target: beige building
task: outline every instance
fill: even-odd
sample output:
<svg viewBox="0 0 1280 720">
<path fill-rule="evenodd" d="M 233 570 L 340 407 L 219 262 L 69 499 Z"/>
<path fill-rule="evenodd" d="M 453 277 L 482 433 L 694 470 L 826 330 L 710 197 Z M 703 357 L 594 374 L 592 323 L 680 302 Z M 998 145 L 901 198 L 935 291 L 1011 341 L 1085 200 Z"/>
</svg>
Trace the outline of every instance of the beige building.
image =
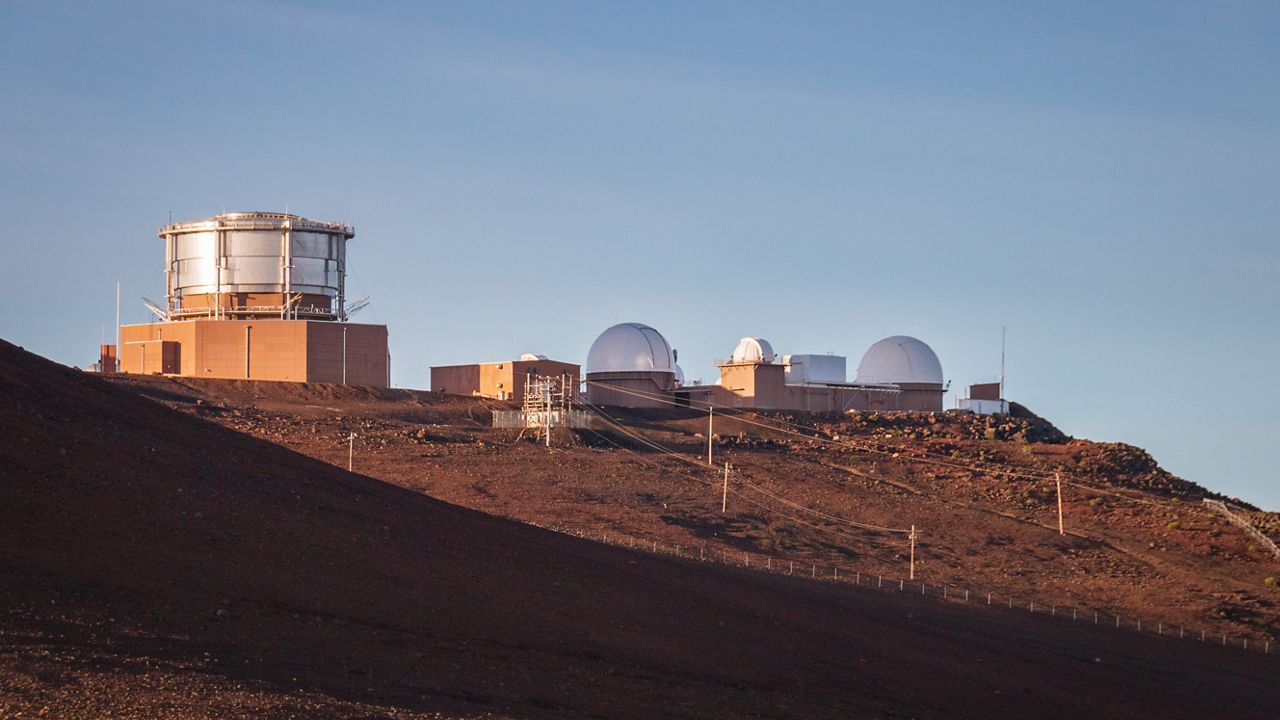
<svg viewBox="0 0 1280 720">
<path fill-rule="evenodd" d="M 876 343 L 864 356 L 858 370 L 858 379 L 852 383 L 846 379 L 846 358 L 835 355 L 787 355 L 778 359 L 768 341 L 760 338 L 742 338 L 729 360 L 717 363 L 721 378 L 713 385 L 684 386 L 675 391 L 675 396 L 695 407 L 715 406 L 823 413 L 856 411 L 942 411 L 943 388 L 940 363 L 927 345 L 911 338 L 896 336 Z"/>
<path fill-rule="evenodd" d="M 501 400 L 519 400 L 523 398 L 527 380 L 532 376 L 568 376 L 570 387 L 575 387 L 581 376 L 580 365 L 552 360 L 537 355 L 524 355 L 518 360 L 446 366 L 431 366 L 430 371 L 430 388 L 434 391 L 457 395 L 486 397 Z"/>
<path fill-rule="evenodd" d="M 675 395 L 695 407 L 704 406 L 708 403 L 724 407 L 746 408 L 823 413 L 838 413 L 850 410 L 899 410 L 901 392 L 895 387 L 869 387 L 846 383 L 832 383 L 810 382 L 803 384 L 787 384 L 787 366 L 775 363 L 745 362 L 730 361 L 719 365 L 720 379 L 716 385 L 686 386 L 676 391 Z"/>
<path fill-rule="evenodd" d="M 222 379 L 241 379 L 335 383 L 383 387 L 390 385 L 387 326 L 302 320 L 258 319 L 217 320 L 192 319 L 180 321 L 121 326 L 120 372 L 142 374 L 159 374 Z"/>
</svg>

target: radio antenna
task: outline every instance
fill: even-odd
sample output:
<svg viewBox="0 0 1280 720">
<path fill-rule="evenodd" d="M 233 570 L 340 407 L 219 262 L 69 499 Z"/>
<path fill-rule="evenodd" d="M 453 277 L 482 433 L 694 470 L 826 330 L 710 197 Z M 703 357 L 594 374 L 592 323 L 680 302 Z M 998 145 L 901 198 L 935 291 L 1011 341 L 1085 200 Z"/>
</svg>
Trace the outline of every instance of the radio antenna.
<svg viewBox="0 0 1280 720">
<path fill-rule="evenodd" d="M 1004 398 L 1004 387 L 1006 375 L 1006 348 L 1007 326 L 1002 326 L 1001 361 L 1000 384 L 1000 397 Z"/>
</svg>

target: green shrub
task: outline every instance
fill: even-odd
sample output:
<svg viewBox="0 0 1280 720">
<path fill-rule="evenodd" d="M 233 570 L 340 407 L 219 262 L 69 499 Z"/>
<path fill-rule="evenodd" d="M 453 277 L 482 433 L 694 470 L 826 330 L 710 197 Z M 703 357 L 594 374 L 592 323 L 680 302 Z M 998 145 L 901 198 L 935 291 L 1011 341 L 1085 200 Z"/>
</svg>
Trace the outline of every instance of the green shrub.
<svg viewBox="0 0 1280 720">
<path fill-rule="evenodd" d="M 1170 522 L 1166 525 L 1167 529 L 1172 530 L 1180 530 L 1182 526 L 1180 522 L 1175 520 Z"/>
<path fill-rule="evenodd" d="M 1095 496 L 1089 500 L 1089 505 L 1095 507 L 1099 506 L 1103 504 L 1104 500 L 1101 496 Z"/>
<path fill-rule="evenodd" d="M 1263 583 L 1266 587 L 1275 588 L 1280 582 L 1276 577 L 1269 577 L 1264 579 Z"/>
</svg>

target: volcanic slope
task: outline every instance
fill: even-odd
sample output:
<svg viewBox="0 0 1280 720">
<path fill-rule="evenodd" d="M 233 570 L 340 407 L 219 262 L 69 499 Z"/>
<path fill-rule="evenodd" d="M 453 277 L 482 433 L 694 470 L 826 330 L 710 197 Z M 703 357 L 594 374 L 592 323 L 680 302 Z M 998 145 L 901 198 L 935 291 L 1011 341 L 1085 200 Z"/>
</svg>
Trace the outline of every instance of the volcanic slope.
<svg viewBox="0 0 1280 720">
<path fill-rule="evenodd" d="M 168 409 L 138 395 L 0 344 L 0 598 L 0 716 L 9 717 L 939 717 L 1262 717 L 1273 712 L 1276 657 L 1066 624 L 1043 617 L 974 608 L 651 555 L 584 541 L 450 505 Z"/>
<path fill-rule="evenodd" d="M 1162 470 L 1147 453 L 1128 445 L 1073 439 L 1028 412 L 997 418 L 948 413 L 868 413 L 820 418 L 716 412 L 713 469 L 689 463 L 706 453 L 707 415 L 683 411 L 625 411 L 609 407 L 594 430 L 558 435 L 549 450 L 527 433 L 490 428 L 490 412 L 507 404 L 419 391 L 283 383 L 132 377 L 113 380 L 180 409 L 344 467 L 352 453 L 357 471 L 450 502 L 539 525 L 689 554 L 791 569 L 792 564 L 824 576 L 882 575 L 893 580 L 909 576 L 909 539 L 901 530 L 917 526 L 916 580 L 1004 603 L 1070 608 L 1091 618 L 1155 633 L 1218 636 L 1257 648 L 1276 647 L 1280 631 L 1280 562 L 1264 546 L 1200 503 L 1214 493 Z M 1054 471 L 1062 471 L 1066 535 L 1059 535 Z M 1241 512 L 1263 530 L 1280 527 L 1280 514 Z M 732 462 L 727 512 L 721 513 L 723 461 Z M 800 423 L 799 434 L 778 431 L 788 420 Z"/>
</svg>

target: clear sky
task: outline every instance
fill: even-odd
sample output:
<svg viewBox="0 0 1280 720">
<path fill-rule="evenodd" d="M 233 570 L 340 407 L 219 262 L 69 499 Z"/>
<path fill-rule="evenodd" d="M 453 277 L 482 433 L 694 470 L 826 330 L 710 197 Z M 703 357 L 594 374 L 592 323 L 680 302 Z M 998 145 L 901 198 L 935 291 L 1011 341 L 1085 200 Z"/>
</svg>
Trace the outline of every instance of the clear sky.
<svg viewBox="0 0 1280 720">
<path fill-rule="evenodd" d="M 934 346 L 955 389 L 999 375 L 1000 326 L 1008 325 L 1008 394 L 1077 436 L 1143 445 L 1168 469 L 1214 489 L 1280 510 L 1276 368 L 1280 359 L 1280 6 L 1273 2 L 1034 3 L 524 2 L 505 3 L 77 2 L 0 1 L 0 210 L 4 215 L 0 336 L 57 360 L 86 366 L 114 312 L 114 282 L 123 281 L 126 323 L 149 319 L 138 298 L 163 299 L 161 224 L 235 210 L 285 210 L 356 225 L 350 256 L 352 295 L 374 299 L 358 319 L 390 325 L 395 385 L 426 387 L 429 365 L 509 358 L 528 351 L 581 362 L 595 334 L 616 321 L 646 321 L 670 338 L 690 379 L 715 380 L 714 364 L 745 334 L 766 337 L 779 352 L 847 354 L 851 373 L 866 347 L 887 334 L 913 334 Z"/>
</svg>

